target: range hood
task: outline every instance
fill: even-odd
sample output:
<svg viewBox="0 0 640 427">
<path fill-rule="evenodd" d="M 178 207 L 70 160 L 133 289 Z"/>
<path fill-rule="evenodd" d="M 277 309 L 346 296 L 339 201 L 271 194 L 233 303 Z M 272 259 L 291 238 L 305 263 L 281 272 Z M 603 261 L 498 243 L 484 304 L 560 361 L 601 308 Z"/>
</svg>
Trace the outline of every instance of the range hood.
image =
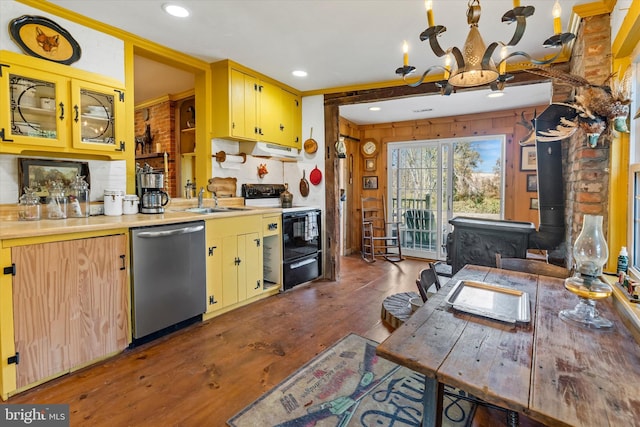
<svg viewBox="0 0 640 427">
<path fill-rule="evenodd" d="M 254 156 L 281 158 L 292 159 L 297 158 L 299 154 L 299 150 L 291 147 L 288 147 L 266 142 L 254 142 L 250 143 L 243 143 L 246 152 Z"/>
</svg>

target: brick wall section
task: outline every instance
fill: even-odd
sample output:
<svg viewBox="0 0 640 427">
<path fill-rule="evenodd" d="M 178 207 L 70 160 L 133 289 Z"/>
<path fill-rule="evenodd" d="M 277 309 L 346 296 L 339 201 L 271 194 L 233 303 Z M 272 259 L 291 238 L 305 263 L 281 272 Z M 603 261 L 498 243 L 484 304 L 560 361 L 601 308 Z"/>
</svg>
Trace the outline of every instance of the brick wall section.
<svg viewBox="0 0 640 427">
<path fill-rule="evenodd" d="M 602 134 L 595 149 L 587 148 L 585 132 L 580 130 L 573 136 L 563 142 L 566 208 L 566 237 L 568 244 L 567 265 L 572 267 L 573 261 L 572 248 L 575 240 L 582 229 L 583 214 L 603 215 L 603 227 L 606 234 L 608 219 L 609 166 L 609 149 L 612 138 L 606 132 Z M 582 19 L 575 43 L 570 68 L 572 74 L 583 76 L 591 83 L 603 84 L 611 72 L 611 41 L 610 16 L 606 14 Z"/>
<path fill-rule="evenodd" d="M 151 152 L 168 153 L 168 175 L 164 180 L 170 184 L 166 190 L 170 197 L 174 197 L 177 193 L 176 184 L 176 167 L 177 151 L 175 137 L 175 102 L 167 100 L 135 111 L 135 133 L 136 137 L 144 136 L 146 125 L 150 125 L 151 132 L 153 139 L 151 148 Z M 142 166 L 145 162 L 155 169 L 164 170 L 164 156 L 147 158 L 135 160 Z M 149 120 L 145 121 L 143 113 L 146 108 L 149 112 Z M 140 154 L 139 146 L 136 151 L 136 155 Z M 145 148 L 149 151 L 149 146 Z"/>
</svg>

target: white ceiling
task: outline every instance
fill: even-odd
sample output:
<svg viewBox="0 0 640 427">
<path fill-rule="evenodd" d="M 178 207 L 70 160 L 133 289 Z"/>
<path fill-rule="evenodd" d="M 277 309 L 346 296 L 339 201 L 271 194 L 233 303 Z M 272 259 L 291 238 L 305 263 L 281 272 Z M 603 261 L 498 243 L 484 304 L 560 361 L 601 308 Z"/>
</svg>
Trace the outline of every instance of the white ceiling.
<svg viewBox="0 0 640 427">
<path fill-rule="evenodd" d="M 409 61 L 420 73 L 430 65 L 442 65 L 444 61 L 433 54 L 426 43 L 419 40 L 419 34 L 428 26 L 423 0 L 175 0 L 191 11 L 191 17 L 184 19 L 173 18 L 165 14 L 160 5 L 171 0 L 49 0 L 54 4 L 108 24 L 170 48 L 210 62 L 228 58 L 304 92 L 330 88 L 351 87 L 370 83 L 396 81 L 395 69 L 402 64 L 401 42 L 407 40 L 409 47 Z M 549 85 L 543 87 L 527 86 L 509 89 L 502 98 L 487 99 L 488 89 L 454 94 L 449 97 L 431 96 L 426 99 L 406 99 L 380 103 L 384 108 L 373 115 L 362 104 L 341 109 L 341 114 L 357 123 L 369 123 L 408 120 L 544 104 L 550 100 Z M 163 94 L 183 92 L 193 81 L 191 75 L 168 67 L 157 69 L 158 64 L 138 57 L 134 65 L 136 74 L 135 89 L 136 103 Z M 448 28 L 439 38 L 443 48 L 463 45 L 468 29 L 466 18 L 467 0 L 433 0 L 434 23 Z M 527 31 L 517 48 L 538 57 L 549 54 L 541 45 L 553 32 L 551 10 L 553 0 L 523 0 L 521 5 L 534 6 L 537 12 L 527 20 Z M 493 41 L 509 41 L 515 26 L 500 23 L 500 17 L 514 5 L 512 0 L 483 0 L 479 28 L 487 44 Z M 565 31 L 574 5 L 585 1 L 562 0 L 562 23 Z M 290 72 L 300 68 L 308 72 L 307 78 L 294 78 Z M 417 115 L 414 110 L 433 109 Z"/>
</svg>

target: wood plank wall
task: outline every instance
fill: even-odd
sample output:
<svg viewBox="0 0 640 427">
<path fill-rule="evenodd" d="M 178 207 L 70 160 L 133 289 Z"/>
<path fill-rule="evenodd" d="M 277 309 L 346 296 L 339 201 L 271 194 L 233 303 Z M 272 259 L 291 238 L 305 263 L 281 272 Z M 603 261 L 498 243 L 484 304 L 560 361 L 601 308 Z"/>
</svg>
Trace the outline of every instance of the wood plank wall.
<svg viewBox="0 0 640 427">
<path fill-rule="evenodd" d="M 534 111 L 541 112 L 547 107 L 543 106 L 529 108 L 433 119 L 360 126 L 340 117 L 339 127 L 340 134 L 352 137 L 344 139 L 347 150 L 346 166 L 347 170 L 353 157 L 353 174 L 351 182 L 347 177 L 345 188 L 347 199 L 344 209 L 348 216 L 347 221 L 345 246 L 347 250 L 360 251 L 360 224 L 361 220 L 360 201 L 363 194 L 380 196 L 386 193 L 387 166 L 386 161 L 386 144 L 393 142 L 505 134 L 506 138 L 505 191 L 505 220 L 531 221 L 538 227 L 538 211 L 530 208 L 530 198 L 537 198 L 537 193 L 526 191 L 526 175 L 535 171 L 520 171 L 521 148 L 518 142 L 528 134 L 525 127 L 517 124 L 521 119 L 521 113 L 529 120 L 534 116 Z M 375 139 L 381 145 L 376 160 L 376 172 L 364 172 L 364 158 L 360 152 L 360 143 L 369 138 Z M 379 190 L 362 190 L 362 179 L 365 174 L 378 176 Z"/>
</svg>

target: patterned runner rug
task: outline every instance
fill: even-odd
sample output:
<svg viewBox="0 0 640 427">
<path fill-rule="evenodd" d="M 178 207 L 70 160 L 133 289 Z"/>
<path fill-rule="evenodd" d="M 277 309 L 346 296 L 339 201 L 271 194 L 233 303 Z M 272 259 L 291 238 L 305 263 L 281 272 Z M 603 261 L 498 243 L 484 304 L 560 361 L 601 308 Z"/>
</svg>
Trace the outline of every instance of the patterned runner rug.
<svg viewBox="0 0 640 427">
<path fill-rule="evenodd" d="M 377 356 L 374 351 L 378 343 L 351 333 L 317 356 L 270 391 L 226 422 L 232 427 L 276 426 L 282 427 L 387 426 L 420 426 L 422 418 L 422 398 L 424 387 L 424 379 L 422 375 Z M 476 405 L 453 396 L 445 395 L 443 405 L 443 427 L 464 427 L 470 424 Z M 448 388 L 449 392 L 457 393 L 456 389 Z"/>
</svg>

